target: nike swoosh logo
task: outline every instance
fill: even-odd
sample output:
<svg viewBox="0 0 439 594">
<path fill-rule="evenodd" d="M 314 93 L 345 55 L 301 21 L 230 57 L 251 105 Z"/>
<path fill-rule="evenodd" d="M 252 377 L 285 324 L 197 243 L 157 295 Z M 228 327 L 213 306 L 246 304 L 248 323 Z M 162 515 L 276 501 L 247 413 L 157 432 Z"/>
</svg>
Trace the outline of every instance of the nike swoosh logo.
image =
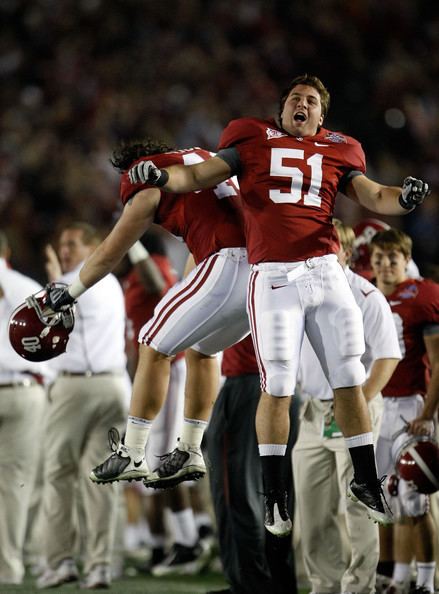
<svg viewBox="0 0 439 594">
<path fill-rule="evenodd" d="M 327 144 L 315 142 L 315 144 L 314 142 L 315 146 L 327 147 L 331 145 Z"/>
<path fill-rule="evenodd" d="M 278 289 L 281 288 L 288 286 L 289 285 L 285 284 L 283 285 L 273 286 L 273 285 L 271 286 L 272 290 Z"/>
<path fill-rule="evenodd" d="M 142 459 L 141 461 L 137 462 L 134 461 L 133 463 L 136 468 L 139 468 L 141 465 L 143 461 Z"/>
<path fill-rule="evenodd" d="M 375 291 L 375 289 L 373 289 L 371 290 L 367 292 L 366 292 L 362 290 L 361 289 L 362 294 L 366 297 Z"/>
<path fill-rule="evenodd" d="M 401 301 L 389 301 L 389 303 L 391 306 L 398 305 L 402 303 Z"/>
</svg>

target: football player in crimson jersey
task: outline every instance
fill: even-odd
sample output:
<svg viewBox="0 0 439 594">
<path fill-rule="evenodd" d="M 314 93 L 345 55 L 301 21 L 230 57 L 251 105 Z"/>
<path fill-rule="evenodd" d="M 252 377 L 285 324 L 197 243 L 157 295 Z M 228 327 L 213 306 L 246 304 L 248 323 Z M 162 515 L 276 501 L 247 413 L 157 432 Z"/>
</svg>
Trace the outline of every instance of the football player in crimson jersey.
<svg viewBox="0 0 439 594">
<path fill-rule="evenodd" d="M 378 287 L 385 295 L 391 307 L 398 333 L 403 357 L 383 392 L 384 400 L 384 413 L 377 448 L 377 462 L 380 472 L 390 475 L 395 473 L 391 452 L 395 434 L 408 422 L 408 432 L 415 434 L 428 434 L 433 432 L 435 417 L 439 401 L 439 285 L 429 280 L 408 278 L 407 267 L 411 257 L 412 240 L 404 232 L 392 228 L 375 234 L 370 242 L 371 264 Z M 434 558 L 435 526 L 429 511 L 428 496 L 413 492 L 409 484 L 400 479 L 398 487 L 398 498 L 401 520 L 392 528 L 381 529 L 381 563 L 380 570 L 383 574 L 394 558 L 393 582 L 389 587 L 389 592 L 400 594 L 407 592 L 410 579 L 410 565 L 412 558 L 417 558 L 417 587 L 433 592 L 435 567 Z"/>
<path fill-rule="evenodd" d="M 241 215 L 236 203 L 239 199 L 239 189 L 232 179 L 204 191 L 175 194 L 139 183 L 135 187 L 129 181 L 127 171 L 131 165 L 150 158 L 164 166 L 182 163 L 197 163 L 211 158 L 211 153 L 202 149 L 174 150 L 152 141 L 141 144 L 126 145 L 114 153 L 112 163 L 121 173 L 120 197 L 125 209 L 112 231 L 85 263 L 70 286 L 61 290 L 48 286 L 48 298 L 53 310 L 59 310 L 107 275 L 139 237 L 154 223 L 186 242 L 195 262 L 195 267 L 182 281 L 174 285 L 158 303 L 151 319 L 146 319 L 139 335 L 139 360 L 134 379 L 132 396 L 124 443 L 115 432 L 111 431 L 114 454 L 90 472 L 91 480 L 101 483 L 130 479 L 143 479 L 146 486 L 165 488 L 186 480 L 200 478 L 206 471 L 200 445 L 218 389 L 218 367 L 215 354 L 249 334 L 249 325 L 246 313 L 246 289 L 249 273 Z M 155 473 L 151 471 L 144 456 L 152 424 L 163 404 L 168 390 L 171 358 L 185 349 L 187 368 L 184 420 L 178 447 L 166 456 L 161 456 L 162 463 Z"/>
<path fill-rule="evenodd" d="M 291 396 L 294 392 L 302 336 L 306 330 L 334 392 L 336 419 L 347 441 L 355 471 L 349 494 L 366 505 L 371 516 L 380 523 L 390 520 L 375 466 L 372 433 L 366 404 L 361 388 L 365 375 L 360 359 L 364 349 L 361 314 L 335 255 L 337 239 L 331 222 L 336 195 L 340 191 L 370 210 L 385 215 L 400 215 L 408 212 L 423 201 L 428 192 L 428 184 L 410 177 L 405 179 L 402 188 L 383 185 L 365 176 L 365 157 L 360 144 L 354 138 L 323 128 L 323 122 L 329 108 L 329 93 L 317 76 L 302 75 L 296 78 L 281 96 L 279 121 L 272 119 L 240 118 L 229 123 L 222 135 L 217 156 L 204 163 L 161 169 L 159 163 L 144 162 L 131 168 L 129 176 L 134 185 L 147 182 L 173 192 L 184 192 L 210 187 L 237 173 L 241 190 L 249 261 L 252 265 L 248 294 L 250 324 L 260 369 L 262 393 L 256 421 L 267 499 L 267 529 L 271 530 L 271 517 L 287 531 L 292 527 L 283 502 L 285 498 L 282 471 L 289 427 L 288 414 Z"/>
</svg>

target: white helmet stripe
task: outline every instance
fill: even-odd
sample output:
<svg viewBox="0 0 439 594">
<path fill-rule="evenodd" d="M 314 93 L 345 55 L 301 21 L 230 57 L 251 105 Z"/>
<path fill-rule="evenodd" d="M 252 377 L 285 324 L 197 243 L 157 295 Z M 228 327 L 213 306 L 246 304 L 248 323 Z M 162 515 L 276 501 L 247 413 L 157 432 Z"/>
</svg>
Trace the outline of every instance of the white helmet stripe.
<svg viewBox="0 0 439 594">
<path fill-rule="evenodd" d="M 435 475 L 431 471 L 429 467 L 418 453 L 415 448 L 415 446 L 410 446 L 406 451 L 410 454 L 418 466 L 434 486 L 439 490 L 439 482 Z"/>
</svg>

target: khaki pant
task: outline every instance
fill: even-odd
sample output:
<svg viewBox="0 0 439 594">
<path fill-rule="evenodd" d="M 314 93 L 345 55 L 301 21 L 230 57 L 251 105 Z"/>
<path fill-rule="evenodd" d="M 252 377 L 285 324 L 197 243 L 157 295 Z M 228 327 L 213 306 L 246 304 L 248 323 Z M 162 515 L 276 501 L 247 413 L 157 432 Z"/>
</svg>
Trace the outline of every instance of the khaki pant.
<svg viewBox="0 0 439 594">
<path fill-rule="evenodd" d="M 28 510 L 33 489 L 40 445 L 42 437 L 42 424 L 46 401 L 45 391 L 40 385 L 27 386 L 18 386 L 0 389 L 0 567 L 0 583 L 21 583 L 24 574 L 23 559 L 23 550 Z"/>
<path fill-rule="evenodd" d="M 55 568 L 64 558 L 74 558 L 78 524 L 76 520 L 79 502 L 81 538 L 85 575 L 94 565 L 111 563 L 119 488 L 117 484 L 100 486 L 91 482 L 88 477 L 91 469 L 104 461 L 109 454 L 107 439 L 108 428 L 115 426 L 120 430 L 126 418 L 124 403 L 125 396 L 123 376 L 109 375 L 87 377 L 61 377 L 57 379 L 50 393 L 49 413 L 44 444 L 44 476 L 42 522 L 41 526 L 45 557 L 50 567 Z"/>
<path fill-rule="evenodd" d="M 304 565 L 313 591 L 321 593 L 337 592 L 374 593 L 376 570 L 379 556 L 379 546 L 378 527 L 368 518 L 364 508 L 345 496 L 353 473 L 350 457 L 343 437 L 328 438 L 323 436 L 323 426 L 326 419 L 331 416 L 332 401 L 320 401 L 312 398 L 304 403 L 301 415 L 299 435 L 293 451 L 293 470 L 296 498 L 296 521 L 300 522 L 300 534 Z M 383 400 L 380 394 L 369 404 L 375 441 L 378 436 L 383 406 Z M 340 508 L 345 511 L 346 525 L 350 547 L 346 558 L 337 517 Z"/>
</svg>

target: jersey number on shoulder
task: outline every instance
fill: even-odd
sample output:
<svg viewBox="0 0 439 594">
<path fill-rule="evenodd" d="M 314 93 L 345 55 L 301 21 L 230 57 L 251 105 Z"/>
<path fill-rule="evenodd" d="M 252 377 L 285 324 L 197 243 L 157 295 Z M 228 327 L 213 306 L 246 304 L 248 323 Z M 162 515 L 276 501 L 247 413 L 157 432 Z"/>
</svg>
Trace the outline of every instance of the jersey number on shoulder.
<svg viewBox="0 0 439 594">
<path fill-rule="evenodd" d="M 273 189 L 269 190 L 269 198 L 276 203 L 297 203 L 302 199 L 303 171 L 298 167 L 284 165 L 284 160 L 289 159 L 304 160 L 304 150 L 296 149 L 272 148 L 271 153 L 270 175 L 276 177 L 291 177 L 291 192 L 284 192 L 278 189 Z M 304 162 L 311 168 L 311 183 L 308 191 L 303 197 L 304 205 L 320 207 L 322 198 L 319 196 L 322 180 L 322 166 L 323 154 L 315 153 Z"/>
<path fill-rule="evenodd" d="M 230 196 L 237 196 L 238 192 L 237 191 L 238 183 L 236 175 L 212 188 L 215 194 L 219 199 L 224 198 Z M 185 165 L 193 165 L 202 162 L 206 160 L 196 153 L 192 152 L 193 153 L 187 153 L 183 155 L 183 160 Z"/>
</svg>

